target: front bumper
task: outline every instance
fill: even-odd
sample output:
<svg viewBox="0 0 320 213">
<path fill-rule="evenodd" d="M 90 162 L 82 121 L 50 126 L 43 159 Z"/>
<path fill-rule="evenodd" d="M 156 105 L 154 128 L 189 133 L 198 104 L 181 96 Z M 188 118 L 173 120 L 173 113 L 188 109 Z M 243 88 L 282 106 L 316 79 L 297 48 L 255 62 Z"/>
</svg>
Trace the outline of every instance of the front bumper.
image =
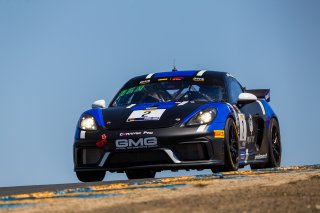
<svg viewBox="0 0 320 213">
<path fill-rule="evenodd" d="M 218 139 L 214 137 L 212 132 L 205 131 L 198 131 L 198 127 L 169 127 L 171 128 L 148 129 L 148 131 L 141 130 L 119 131 L 112 131 L 104 130 L 89 132 L 85 132 L 85 137 L 83 137 L 84 133 L 78 133 L 82 135 L 82 139 L 76 139 L 74 145 L 74 166 L 75 171 L 95 171 L 102 170 L 114 172 L 122 172 L 127 170 L 144 169 L 148 169 L 157 171 L 166 170 L 193 169 L 201 169 L 210 168 L 215 165 L 224 165 L 224 139 Z M 151 146 L 145 146 L 141 143 L 137 143 L 148 137 L 156 138 L 158 144 Z M 117 147 L 115 141 L 119 139 L 125 141 L 133 140 L 132 146 L 124 147 Z M 106 134 L 108 143 L 102 148 L 97 148 L 96 143 L 102 139 Z"/>
</svg>

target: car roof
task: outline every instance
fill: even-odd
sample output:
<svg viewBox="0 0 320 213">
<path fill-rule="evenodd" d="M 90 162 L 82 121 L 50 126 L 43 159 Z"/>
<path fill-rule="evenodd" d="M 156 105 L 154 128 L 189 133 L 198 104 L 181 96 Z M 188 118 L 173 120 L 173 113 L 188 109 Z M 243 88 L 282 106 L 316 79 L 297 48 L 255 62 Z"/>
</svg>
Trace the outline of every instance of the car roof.
<svg viewBox="0 0 320 213">
<path fill-rule="evenodd" d="M 138 84 L 143 84 L 143 82 L 148 83 L 156 81 L 156 79 L 163 78 L 181 77 L 186 78 L 204 78 L 205 81 L 210 84 L 210 82 L 212 83 L 217 81 L 224 82 L 225 82 L 227 75 L 231 75 L 226 72 L 213 71 L 203 70 L 183 70 L 179 71 L 172 71 L 164 72 L 152 73 L 135 77 L 129 80 L 124 86 L 125 87 L 129 87 L 134 86 Z"/>
<path fill-rule="evenodd" d="M 220 77 L 227 74 L 226 72 L 213 71 L 203 70 L 183 70 L 179 71 L 172 71 L 155 73 L 151 76 L 155 78 L 164 77 L 194 77 L 198 76 L 199 77 L 204 76 L 202 77 L 208 76 L 209 73 L 210 77 L 211 77 L 215 76 Z M 148 76 L 147 74 L 146 77 Z"/>
<path fill-rule="evenodd" d="M 125 88 L 135 87 L 138 85 L 143 85 L 151 83 L 158 82 L 161 80 L 174 80 L 175 77 L 184 79 L 188 79 L 194 81 L 202 81 L 206 83 L 206 84 L 219 85 L 223 86 L 225 89 L 227 86 L 227 78 L 232 75 L 228 74 L 230 73 L 217 71 L 199 70 L 183 70 L 179 71 L 172 71 L 153 73 L 148 74 L 135 77 L 126 82 L 121 88 L 118 92 L 116 96 L 112 99 L 111 103 L 112 103 L 119 93 Z M 199 78 L 200 79 L 195 79 L 195 78 Z"/>
</svg>

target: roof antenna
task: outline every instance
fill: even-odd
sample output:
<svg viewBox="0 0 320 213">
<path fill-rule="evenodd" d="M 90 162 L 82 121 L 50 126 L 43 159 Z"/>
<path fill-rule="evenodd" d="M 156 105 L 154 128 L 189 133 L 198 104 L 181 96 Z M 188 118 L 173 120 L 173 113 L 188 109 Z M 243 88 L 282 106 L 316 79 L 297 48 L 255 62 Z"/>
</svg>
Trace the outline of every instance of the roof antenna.
<svg viewBox="0 0 320 213">
<path fill-rule="evenodd" d="M 175 58 L 173 61 L 173 67 L 172 72 L 174 72 L 178 71 L 175 65 Z"/>
</svg>

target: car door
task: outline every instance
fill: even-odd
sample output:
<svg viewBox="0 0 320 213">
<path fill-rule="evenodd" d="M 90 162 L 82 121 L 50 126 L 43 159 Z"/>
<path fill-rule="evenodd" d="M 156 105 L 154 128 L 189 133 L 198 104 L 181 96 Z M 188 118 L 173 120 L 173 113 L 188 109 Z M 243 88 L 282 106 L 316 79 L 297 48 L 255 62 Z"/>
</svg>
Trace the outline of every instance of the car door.
<svg viewBox="0 0 320 213">
<path fill-rule="evenodd" d="M 258 102 L 254 102 L 246 104 L 237 104 L 239 94 L 243 92 L 242 86 L 240 85 L 238 81 L 233 78 L 230 78 L 229 83 L 229 100 L 237 112 L 237 122 L 239 133 L 240 145 L 241 149 L 245 151 L 245 157 L 248 161 L 248 157 L 255 155 L 258 151 L 259 146 L 257 146 L 258 134 L 258 118 L 262 115 L 262 111 L 260 106 Z"/>
<path fill-rule="evenodd" d="M 260 145 L 259 144 L 258 140 L 259 124 L 259 120 L 262 115 L 262 111 L 259 103 L 257 102 L 251 102 L 253 103 L 244 104 L 239 106 L 240 111 L 245 115 L 247 127 L 246 148 L 247 149 L 249 150 L 250 154 L 255 155 L 259 150 Z"/>
</svg>

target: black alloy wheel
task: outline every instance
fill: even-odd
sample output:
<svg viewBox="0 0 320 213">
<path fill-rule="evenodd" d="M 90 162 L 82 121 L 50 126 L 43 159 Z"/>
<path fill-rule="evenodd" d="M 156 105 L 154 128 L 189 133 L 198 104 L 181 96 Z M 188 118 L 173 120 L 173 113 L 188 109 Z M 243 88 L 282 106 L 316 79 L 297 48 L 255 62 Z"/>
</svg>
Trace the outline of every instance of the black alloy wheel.
<svg viewBox="0 0 320 213">
<path fill-rule="evenodd" d="M 224 150 L 225 165 L 221 166 L 215 166 L 211 169 L 213 173 L 229 171 L 237 171 L 239 167 L 239 140 L 237 132 L 237 129 L 234 121 L 232 118 L 228 118 L 225 128 L 225 141 Z"/>
<path fill-rule="evenodd" d="M 276 119 L 272 119 L 271 122 L 271 143 L 270 158 L 269 167 L 279 167 L 281 162 L 281 139 L 280 134 L 279 125 Z"/>
</svg>

